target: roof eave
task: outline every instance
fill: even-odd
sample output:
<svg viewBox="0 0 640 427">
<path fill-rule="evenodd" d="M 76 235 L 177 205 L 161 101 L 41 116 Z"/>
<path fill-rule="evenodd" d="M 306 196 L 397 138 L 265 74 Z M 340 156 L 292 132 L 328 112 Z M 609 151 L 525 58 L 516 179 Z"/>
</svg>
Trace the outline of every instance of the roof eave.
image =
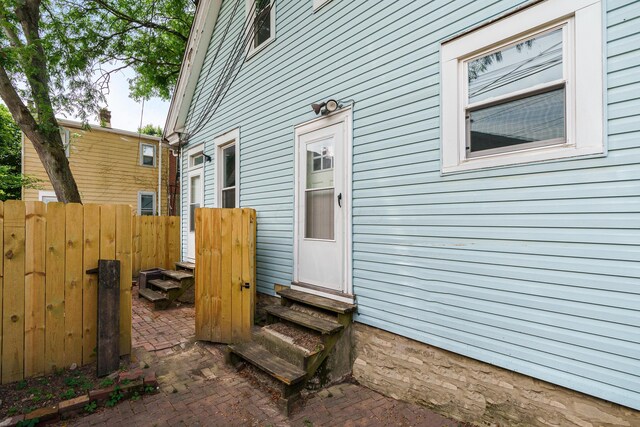
<svg viewBox="0 0 640 427">
<path fill-rule="evenodd" d="M 170 105 L 164 130 L 164 137 L 173 146 L 179 143 L 179 133 L 185 126 L 187 115 L 195 90 L 197 81 L 205 59 L 211 37 L 215 28 L 222 0 L 201 0 L 198 5 L 187 44 L 176 86 Z"/>
</svg>

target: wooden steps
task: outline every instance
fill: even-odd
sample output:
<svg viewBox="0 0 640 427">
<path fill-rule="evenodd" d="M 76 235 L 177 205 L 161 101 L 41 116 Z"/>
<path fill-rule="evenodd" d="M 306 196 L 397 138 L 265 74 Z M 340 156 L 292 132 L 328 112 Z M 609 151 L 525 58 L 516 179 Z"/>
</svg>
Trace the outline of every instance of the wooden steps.
<svg viewBox="0 0 640 427">
<path fill-rule="evenodd" d="M 305 387 L 316 389 L 332 381 L 339 380 L 350 373 L 352 348 L 350 327 L 356 306 L 327 298 L 289 289 L 276 292 L 281 296 L 280 305 L 266 306 L 268 325 L 253 331 L 251 342 L 229 345 L 228 352 L 229 360 L 237 366 L 239 361 L 244 361 L 263 372 L 253 369 L 249 371 L 259 383 L 267 381 L 270 388 L 281 392 L 280 403 L 284 413 L 288 414 L 293 404 L 299 400 L 301 390 Z"/>
<path fill-rule="evenodd" d="M 152 289 L 148 288 L 144 288 L 139 290 L 139 295 L 147 299 L 152 302 L 164 301 L 168 298 L 163 294 L 159 292 L 153 291 Z"/>
<path fill-rule="evenodd" d="M 321 333 L 322 334 L 333 334 L 343 329 L 343 326 L 336 321 L 329 320 L 311 315 L 300 311 L 297 311 L 285 306 L 274 306 L 265 307 L 267 312 L 271 315 L 290 322 Z"/>
<path fill-rule="evenodd" d="M 229 350 L 234 354 L 241 357 L 244 360 L 259 368 L 281 382 L 287 385 L 293 385 L 305 379 L 306 372 L 286 361 L 274 355 L 262 346 L 254 342 L 241 343 L 229 345 Z"/>
<path fill-rule="evenodd" d="M 355 305 L 350 304 L 311 294 L 308 293 L 290 289 L 285 289 L 277 292 L 278 295 L 285 299 L 298 302 L 309 306 L 340 314 L 346 314 L 351 313 L 357 309 Z"/>
<path fill-rule="evenodd" d="M 190 262 L 186 261 L 183 261 L 179 262 L 175 262 L 176 270 L 186 270 L 194 272 L 195 268 L 195 263 Z"/>
<path fill-rule="evenodd" d="M 148 282 L 150 284 L 155 287 L 160 289 L 165 292 L 168 292 L 175 289 L 180 289 L 181 287 L 180 283 L 172 280 L 153 279 Z"/>
<path fill-rule="evenodd" d="M 166 309 L 186 292 L 191 290 L 194 286 L 194 276 L 192 272 L 185 270 L 178 271 L 157 269 L 146 276 L 144 281 L 145 287 L 142 286 L 143 282 L 139 280 L 139 296 L 153 302 L 155 309 Z"/>
</svg>

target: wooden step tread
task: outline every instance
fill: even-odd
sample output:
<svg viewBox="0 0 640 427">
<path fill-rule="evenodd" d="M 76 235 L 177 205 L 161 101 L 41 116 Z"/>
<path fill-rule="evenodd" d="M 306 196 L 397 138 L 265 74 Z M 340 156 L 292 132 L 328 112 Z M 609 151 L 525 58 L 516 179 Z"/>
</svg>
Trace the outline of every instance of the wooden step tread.
<svg viewBox="0 0 640 427">
<path fill-rule="evenodd" d="M 195 263 L 184 261 L 180 261 L 182 262 L 177 262 L 175 263 L 176 267 L 178 267 L 190 270 L 194 270 L 195 268 Z"/>
<path fill-rule="evenodd" d="M 154 279 L 147 282 L 150 284 L 156 287 L 161 289 L 166 292 L 176 289 L 180 289 L 181 287 L 180 283 L 172 280 Z"/>
<path fill-rule="evenodd" d="M 194 276 L 192 273 L 185 271 L 166 270 L 162 272 L 164 276 L 165 276 L 178 281 L 189 278 L 193 278 Z"/>
<path fill-rule="evenodd" d="M 153 302 L 167 300 L 166 296 L 158 292 L 152 290 L 148 288 L 144 288 L 139 290 L 139 295 Z"/>
<path fill-rule="evenodd" d="M 228 346 L 231 351 L 245 360 L 269 374 L 280 381 L 288 385 L 292 385 L 304 380 L 306 373 L 290 363 L 274 355 L 261 345 L 254 342 L 246 342 L 244 343 L 232 344 Z"/>
<path fill-rule="evenodd" d="M 321 318 L 289 308 L 289 307 L 273 305 L 265 308 L 268 313 L 277 317 L 319 332 L 326 335 L 332 334 L 339 331 L 344 327 L 336 321 Z"/>
<path fill-rule="evenodd" d="M 285 289 L 277 292 L 277 294 L 284 298 L 306 304 L 310 306 L 316 307 L 337 313 L 344 314 L 352 312 L 356 309 L 355 305 L 342 302 L 300 291 L 289 289 Z"/>
</svg>

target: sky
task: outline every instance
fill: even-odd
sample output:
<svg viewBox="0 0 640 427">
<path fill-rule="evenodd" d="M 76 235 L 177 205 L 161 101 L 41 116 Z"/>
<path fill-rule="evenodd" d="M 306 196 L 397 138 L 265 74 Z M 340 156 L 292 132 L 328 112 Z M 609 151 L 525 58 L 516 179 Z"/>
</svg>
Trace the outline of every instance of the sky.
<svg viewBox="0 0 640 427">
<path fill-rule="evenodd" d="M 108 105 L 107 107 L 111 112 L 111 124 L 113 128 L 127 130 L 136 132 L 140 124 L 142 106 L 142 102 L 137 102 L 129 98 L 129 88 L 128 79 L 133 77 L 134 73 L 130 68 L 116 73 L 111 76 L 110 87 L 110 92 L 106 97 Z M 158 98 L 153 98 L 145 102 L 142 125 L 151 124 L 164 128 L 165 122 L 169 107 L 169 101 L 164 101 Z M 88 121 L 94 124 L 98 122 L 97 117 L 93 117 Z M 75 116 L 68 119 L 79 120 Z"/>
</svg>

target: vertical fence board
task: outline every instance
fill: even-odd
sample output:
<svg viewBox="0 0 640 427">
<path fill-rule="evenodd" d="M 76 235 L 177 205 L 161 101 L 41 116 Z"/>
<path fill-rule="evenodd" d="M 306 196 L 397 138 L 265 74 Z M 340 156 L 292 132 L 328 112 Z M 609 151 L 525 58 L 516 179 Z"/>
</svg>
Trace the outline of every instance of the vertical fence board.
<svg viewBox="0 0 640 427">
<path fill-rule="evenodd" d="M 44 374 L 45 370 L 45 270 L 46 244 L 46 205 L 42 202 L 26 202 L 26 248 L 25 271 L 25 319 L 24 346 L 25 350 L 24 359 L 24 370 L 25 378 Z"/>
<path fill-rule="evenodd" d="M 230 342 L 232 335 L 232 294 L 230 285 L 232 281 L 232 259 L 230 255 L 232 250 L 232 235 L 231 231 L 232 221 L 232 217 L 231 210 L 227 209 L 221 209 L 221 236 L 220 240 L 221 250 L 221 314 L 221 342 Z"/>
<path fill-rule="evenodd" d="M 115 259 L 115 234 L 116 222 L 115 207 L 112 205 L 101 205 L 100 208 L 101 213 L 100 216 L 100 253 L 99 255 L 100 259 L 111 260 Z"/>
<path fill-rule="evenodd" d="M 166 217 L 160 217 L 158 216 L 153 218 L 156 225 L 155 261 L 154 265 L 163 268 L 167 268 L 165 260 L 166 246 L 166 237 L 167 239 L 166 230 Z"/>
<path fill-rule="evenodd" d="M 2 333 L 3 337 L 2 354 L 2 382 L 5 383 L 19 380 L 23 378 L 24 358 L 24 301 L 25 295 L 24 285 L 25 263 L 25 220 L 26 212 L 24 202 L 8 201 L 5 203 L 4 218 L 4 284 L 2 297 L 4 301 L 4 306 L 2 318 Z"/>
<path fill-rule="evenodd" d="M 169 217 L 170 228 L 168 242 L 169 240 L 168 250 L 168 254 L 169 258 L 168 261 L 171 267 L 173 267 L 173 263 L 180 260 L 180 218 L 175 216 Z"/>
<path fill-rule="evenodd" d="M 87 274 L 86 271 L 98 267 L 98 262 L 100 250 L 100 206 L 88 204 L 84 206 L 84 222 L 83 267 L 83 300 L 82 313 L 83 335 L 83 364 L 93 363 L 96 359 L 97 329 L 97 293 L 98 279 L 96 274 Z"/>
<path fill-rule="evenodd" d="M 195 329 L 196 339 L 209 341 L 211 340 L 212 322 L 210 286 L 204 280 L 205 276 L 196 274 L 195 281 L 195 310 L 196 314 Z M 196 251 L 195 255 L 198 268 L 209 272 L 211 268 L 211 241 L 207 239 L 203 239 L 203 235 L 211 232 L 210 228 L 211 224 L 211 216 L 208 212 L 201 209 L 196 209 L 195 214 L 195 220 L 196 228 L 203 231 L 195 235 L 195 245 Z"/>
<path fill-rule="evenodd" d="M 120 312 L 120 355 L 130 354 L 131 348 L 132 323 L 131 314 L 132 307 L 131 296 L 131 290 L 132 268 L 131 258 L 132 248 L 132 219 L 130 207 L 125 205 L 116 206 L 116 259 L 120 261 L 120 302 L 119 306 Z"/>
<path fill-rule="evenodd" d="M 221 342 L 222 338 L 222 270 L 221 239 L 221 209 L 209 209 L 204 211 L 211 217 L 212 225 L 211 223 L 212 233 L 210 239 L 206 239 L 209 243 L 211 250 L 211 265 L 209 270 L 203 270 L 203 279 L 206 286 L 210 287 L 211 301 L 210 311 L 212 319 L 212 332 L 211 330 L 212 341 Z M 196 269 L 196 277 L 198 274 L 199 269 Z M 209 279 L 205 275 L 210 274 Z"/>
<path fill-rule="evenodd" d="M 83 338 L 82 326 L 83 316 L 82 308 L 83 300 L 82 288 L 83 282 L 83 224 L 84 210 L 82 205 L 70 202 L 66 207 L 66 226 L 65 233 L 66 237 L 65 270 L 65 318 L 65 340 L 64 344 L 65 354 L 65 366 L 67 367 L 74 363 L 79 366 L 82 364 Z"/>
<path fill-rule="evenodd" d="M 250 257 L 249 236 L 251 231 L 250 216 L 250 209 L 241 209 L 241 235 L 240 239 L 241 245 L 241 280 L 242 284 L 249 283 L 250 289 L 243 288 L 241 306 L 245 310 L 253 307 L 253 290 L 255 286 L 252 282 L 252 278 L 250 270 Z M 250 340 L 253 317 L 250 313 L 243 313 L 241 321 L 242 340 Z"/>
<path fill-rule="evenodd" d="M 64 313 L 65 307 L 64 303 L 65 259 L 65 204 L 56 202 L 47 204 L 46 263 L 46 296 L 45 365 L 45 372 L 50 373 L 55 369 L 64 367 Z"/>
<path fill-rule="evenodd" d="M 231 260 L 232 276 L 230 285 L 231 289 L 232 321 L 232 336 L 234 340 L 242 336 L 243 316 L 243 296 L 244 290 L 242 280 L 242 257 L 243 253 L 242 248 L 242 211 L 239 209 L 231 209 L 231 216 L 232 220 L 231 229 Z"/>
</svg>

